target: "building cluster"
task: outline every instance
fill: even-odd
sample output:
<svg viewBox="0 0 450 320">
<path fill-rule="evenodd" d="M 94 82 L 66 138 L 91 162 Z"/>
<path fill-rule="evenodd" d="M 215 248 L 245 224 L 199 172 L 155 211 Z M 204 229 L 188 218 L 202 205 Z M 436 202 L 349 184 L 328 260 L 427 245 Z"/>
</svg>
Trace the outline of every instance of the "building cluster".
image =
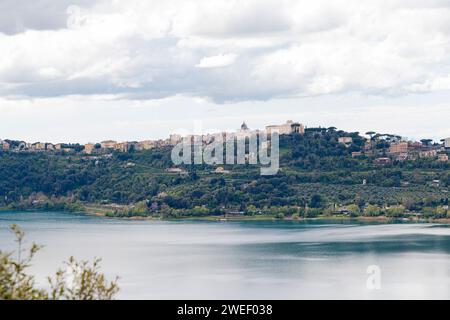
<svg viewBox="0 0 450 320">
<path fill-rule="evenodd" d="M 160 147 L 169 146 L 173 146 L 180 142 L 184 138 L 199 138 L 206 145 L 214 141 L 219 134 L 225 136 L 227 132 L 207 134 L 196 137 L 192 135 L 185 137 L 178 134 L 172 134 L 166 139 L 137 141 L 131 141 L 119 142 L 112 140 L 106 140 L 99 143 L 88 143 L 84 145 L 59 143 L 58 144 L 37 142 L 35 143 L 29 143 L 24 141 L 0 140 L 0 151 L 23 152 L 58 152 L 75 153 L 79 152 L 87 154 L 102 153 L 110 152 L 115 150 L 121 152 L 128 152 L 132 150 L 138 151 L 147 150 Z M 280 125 L 274 125 L 266 126 L 266 130 L 250 130 L 244 121 L 240 129 L 233 133 L 237 138 L 247 136 L 254 133 L 260 134 L 266 132 L 268 135 L 276 130 L 279 134 L 304 133 L 305 127 L 301 124 L 290 120 L 285 123 Z"/>
<path fill-rule="evenodd" d="M 401 161 L 410 160 L 415 160 L 421 158 L 436 158 L 440 161 L 448 161 L 447 151 L 450 151 L 450 137 L 449 139 L 445 139 L 443 144 L 430 144 L 428 140 L 424 140 L 423 142 L 401 141 L 391 143 L 388 152 L 388 154 L 395 158 L 395 160 Z"/>
<path fill-rule="evenodd" d="M 389 142 L 389 147 L 385 148 L 379 146 L 379 140 L 367 139 L 362 152 L 353 152 L 352 155 L 356 157 L 364 154 L 370 156 L 376 156 L 375 163 L 380 164 L 385 164 L 390 163 L 391 160 L 401 161 L 412 160 L 416 160 L 422 158 L 436 159 L 439 161 L 449 161 L 448 153 L 450 152 L 450 138 L 441 140 L 442 144 L 435 143 L 431 145 L 431 140 L 426 139 L 419 142 L 415 141 L 410 141 L 399 138 Z"/>
<path fill-rule="evenodd" d="M 185 139 L 200 139 L 204 146 L 211 143 L 219 136 L 225 137 L 231 133 L 226 132 L 215 133 L 195 136 L 196 135 L 189 135 L 184 137 L 178 134 L 171 134 L 167 139 L 119 142 L 111 140 L 106 140 L 99 143 L 88 143 L 84 145 L 59 143 L 58 144 L 35 142 L 37 143 L 28 143 L 24 141 L 0 140 L 0 151 L 21 152 L 57 152 L 93 154 L 105 154 L 115 150 L 120 152 L 139 151 L 168 146 L 173 146 Z M 421 142 L 408 141 L 398 136 L 390 135 L 376 135 L 367 138 L 362 150 L 352 152 L 352 156 L 356 157 L 364 155 L 375 157 L 375 162 L 381 164 L 386 164 L 393 160 L 402 161 L 423 158 L 434 158 L 440 161 L 449 161 L 448 153 L 450 152 L 450 138 L 443 139 L 441 144 L 433 143 L 432 145 L 431 140 L 421 140 Z M 265 134 L 269 136 L 269 141 L 264 142 L 268 148 L 270 144 L 270 134 L 276 131 L 280 134 L 291 134 L 296 133 L 301 134 L 305 134 L 305 126 L 300 123 L 289 120 L 282 124 L 266 126 L 264 130 L 250 130 L 245 121 L 237 131 L 232 133 L 239 140 L 254 134 Z M 342 136 L 338 138 L 338 142 L 348 147 L 353 146 L 353 138 L 349 136 Z M 321 132 L 328 129 L 322 128 L 315 128 Z"/>
<path fill-rule="evenodd" d="M 20 141 L 2 140 L 0 138 L 0 151 L 46 151 L 74 151 L 76 145 L 71 145 L 60 143 L 56 144 L 50 143 L 43 143 L 39 142 L 33 143 L 28 143 L 24 141 Z"/>
<path fill-rule="evenodd" d="M 426 139 L 419 141 L 409 141 L 393 135 L 378 135 L 366 139 L 364 146 L 361 151 L 356 151 L 352 152 L 352 157 L 367 156 L 375 157 L 375 163 L 381 165 L 389 164 L 393 160 L 401 161 L 412 160 L 416 160 L 420 158 L 429 158 L 436 159 L 439 161 L 449 161 L 448 153 L 450 152 L 450 138 L 444 139 L 441 140 L 442 144 L 435 143 L 431 144 L 432 140 Z M 351 137 L 343 136 L 338 138 L 338 142 L 348 147 L 352 146 L 353 142 L 353 138 Z"/>
<path fill-rule="evenodd" d="M 0 140 L 0 151 L 23 152 L 58 152 L 75 153 L 79 152 L 88 154 L 109 152 L 115 150 L 123 152 L 134 150 L 138 151 L 152 149 L 152 148 L 165 146 L 173 144 L 173 139 L 167 139 L 163 140 L 148 140 L 137 142 L 119 142 L 111 140 L 103 141 L 99 143 L 88 143 L 84 145 L 59 143 L 58 144 L 37 142 L 35 143 L 29 143 L 22 141 Z"/>
</svg>

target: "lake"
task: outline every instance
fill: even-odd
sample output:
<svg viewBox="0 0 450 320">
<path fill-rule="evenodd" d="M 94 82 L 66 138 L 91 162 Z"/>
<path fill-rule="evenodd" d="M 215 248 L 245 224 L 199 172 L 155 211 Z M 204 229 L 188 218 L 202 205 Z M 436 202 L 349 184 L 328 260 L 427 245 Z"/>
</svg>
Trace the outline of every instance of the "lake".
<svg viewBox="0 0 450 320">
<path fill-rule="evenodd" d="M 31 270 L 41 284 L 45 284 L 45 276 L 52 274 L 71 254 L 79 259 L 102 258 L 102 270 L 110 277 L 118 274 L 121 289 L 118 298 L 129 299 L 411 299 L 450 299 L 450 230 L 449 225 L 408 223 L 385 224 L 371 223 L 308 221 L 201 222 L 197 221 L 143 221 L 112 219 L 92 216 L 53 212 L 0 212 L 0 249 L 11 250 L 15 248 L 12 234 L 8 229 L 9 224 L 16 223 L 26 232 L 27 243 L 35 242 L 46 246 L 37 255 Z M 369 266 L 376 266 L 379 289 L 366 285 L 371 275 L 367 273 Z"/>
</svg>

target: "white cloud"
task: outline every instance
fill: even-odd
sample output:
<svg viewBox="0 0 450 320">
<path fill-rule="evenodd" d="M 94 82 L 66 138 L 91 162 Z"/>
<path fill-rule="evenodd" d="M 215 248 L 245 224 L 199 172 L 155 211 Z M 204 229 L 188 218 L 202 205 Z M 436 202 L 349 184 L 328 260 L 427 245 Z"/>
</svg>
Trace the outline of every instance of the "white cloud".
<svg viewBox="0 0 450 320">
<path fill-rule="evenodd" d="M 136 0 L 124 1 L 100 0 L 88 3 L 82 0 L 69 2 L 80 6 L 79 17 L 67 16 L 67 3 L 49 0 L 37 0 L 35 6 L 53 8 L 53 19 L 40 11 L 32 16 L 24 3 L 5 0 L 0 5 L 14 10 L 0 11 L 0 21 L 7 18 L 11 23 L 0 24 L 0 95 L 4 97 L 48 97 L 74 95 L 99 95 L 110 94 L 127 99 L 151 99 L 174 96 L 178 94 L 208 98 L 220 103 L 232 101 L 263 100 L 290 97 L 323 95 L 339 93 L 391 96 L 449 90 L 450 64 L 450 6 L 447 1 L 366 0 L 306 1 L 217 0 L 153 1 Z M 77 28 L 67 28 L 67 18 L 71 21 L 83 21 Z M 21 27 L 11 29 L 13 20 Z"/>
<path fill-rule="evenodd" d="M 196 67 L 201 68 L 213 68 L 224 67 L 232 65 L 236 59 L 237 56 L 234 54 L 223 54 L 219 55 L 207 57 L 202 58 L 198 64 L 197 63 Z"/>
</svg>

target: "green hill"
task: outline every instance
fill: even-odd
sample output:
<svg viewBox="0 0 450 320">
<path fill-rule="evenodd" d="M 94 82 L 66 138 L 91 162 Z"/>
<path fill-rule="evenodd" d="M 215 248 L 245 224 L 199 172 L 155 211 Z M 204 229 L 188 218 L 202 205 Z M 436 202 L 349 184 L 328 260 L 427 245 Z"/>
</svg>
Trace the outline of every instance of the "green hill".
<svg viewBox="0 0 450 320">
<path fill-rule="evenodd" d="M 37 152 L 0 152 L 0 207 L 11 209 L 48 209 L 86 210 L 119 216 L 148 216 L 169 217 L 231 215 L 241 215 L 256 216 L 260 215 L 312 217 L 320 215 L 337 215 L 341 214 L 374 216 L 378 215 L 399 216 L 418 213 L 426 217 L 446 218 L 448 213 L 448 189 L 450 185 L 450 164 L 433 158 L 420 158 L 416 160 L 398 161 L 393 158 L 391 162 L 381 166 L 376 163 L 376 158 L 385 156 L 389 143 L 389 138 L 381 137 L 374 140 L 374 148 L 369 155 L 352 157 L 352 152 L 364 151 L 365 139 L 358 134 L 330 129 L 317 128 L 307 130 L 304 135 L 296 134 L 280 136 L 280 172 L 273 176 L 261 176 L 257 165 L 223 165 L 227 173 L 215 173 L 216 166 L 197 165 L 181 166 L 182 172 L 171 173 L 166 170 L 173 166 L 170 156 L 171 148 L 166 147 L 143 151 L 92 155 Z M 352 137 L 352 143 L 346 146 L 338 141 L 338 137 Z"/>
</svg>

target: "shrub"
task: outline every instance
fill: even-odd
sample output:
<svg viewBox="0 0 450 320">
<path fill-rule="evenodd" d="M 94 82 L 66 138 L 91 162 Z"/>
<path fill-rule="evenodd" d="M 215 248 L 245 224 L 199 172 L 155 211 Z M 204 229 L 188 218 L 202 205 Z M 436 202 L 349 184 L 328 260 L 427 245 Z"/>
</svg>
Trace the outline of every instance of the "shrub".
<svg viewBox="0 0 450 320">
<path fill-rule="evenodd" d="M 66 265 L 66 269 L 59 269 L 56 273 L 54 277 L 47 277 L 50 287 L 49 291 L 44 290 L 37 287 L 33 276 L 26 273 L 27 269 L 31 266 L 32 259 L 42 246 L 33 243 L 28 250 L 22 249 L 23 239 L 25 235 L 23 231 L 19 229 L 17 225 L 12 225 L 11 229 L 15 235 L 18 246 L 17 252 L 6 252 L 0 251 L 0 300 L 45 300 L 49 299 L 60 300 L 112 300 L 119 290 L 117 282 L 117 278 L 111 282 L 107 280 L 103 273 L 100 272 L 100 259 L 95 259 L 91 265 L 88 261 L 77 261 L 74 257 L 70 257 Z M 18 254 L 16 259 L 13 258 L 14 253 Z"/>
</svg>

